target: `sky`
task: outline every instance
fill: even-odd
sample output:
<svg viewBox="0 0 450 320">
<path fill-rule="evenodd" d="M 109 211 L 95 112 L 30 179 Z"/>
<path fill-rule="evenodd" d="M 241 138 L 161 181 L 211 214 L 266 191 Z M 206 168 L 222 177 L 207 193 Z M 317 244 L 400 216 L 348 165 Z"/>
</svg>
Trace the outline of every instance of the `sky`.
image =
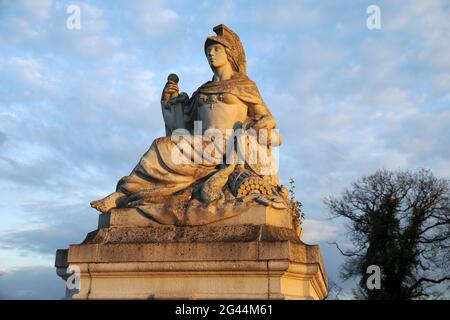
<svg viewBox="0 0 450 320">
<path fill-rule="evenodd" d="M 287 186 L 289 178 L 295 179 L 296 196 L 303 204 L 305 215 L 303 241 L 319 245 L 331 281 L 339 283 L 348 293 L 353 284 L 340 282 L 338 274 L 343 258 L 330 242 L 337 241 L 345 248 L 351 246 L 346 234 L 345 221 L 332 219 L 322 200 L 327 196 L 338 195 L 354 181 L 379 169 L 406 169 L 429 168 L 439 178 L 450 178 L 450 0 L 322 1 L 104 1 L 0 0 L 0 299 L 60 299 L 64 294 L 64 282 L 57 277 L 53 266 L 56 249 L 81 242 L 87 233 L 96 228 L 98 216 L 88 203 L 114 191 L 117 181 L 129 173 L 154 139 L 165 134 L 159 99 L 168 74 L 177 73 L 180 78 L 180 90 L 190 94 L 213 76 L 203 53 L 204 38 L 213 34 L 213 26 L 223 23 L 238 33 L 246 51 L 249 77 L 257 83 L 260 93 L 276 119 L 284 140 L 280 150 L 280 181 Z M 81 29 L 69 29 L 67 8 L 72 4 L 80 7 Z M 377 5 L 380 9 L 380 29 L 368 29 L 368 5 Z"/>
</svg>

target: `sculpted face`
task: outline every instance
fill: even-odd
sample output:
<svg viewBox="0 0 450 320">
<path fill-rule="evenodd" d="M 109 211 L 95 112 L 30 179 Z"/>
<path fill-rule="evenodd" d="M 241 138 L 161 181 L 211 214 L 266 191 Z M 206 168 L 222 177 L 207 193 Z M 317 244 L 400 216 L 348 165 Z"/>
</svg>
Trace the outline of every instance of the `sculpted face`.
<svg viewBox="0 0 450 320">
<path fill-rule="evenodd" d="M 218 43 L 216 43 L 209 45 L 206 49 L 206 54 L 209 64 L 212 68 L 219 68 L 229 63 L 225 49 L 225 47 Z"/>
</svg>

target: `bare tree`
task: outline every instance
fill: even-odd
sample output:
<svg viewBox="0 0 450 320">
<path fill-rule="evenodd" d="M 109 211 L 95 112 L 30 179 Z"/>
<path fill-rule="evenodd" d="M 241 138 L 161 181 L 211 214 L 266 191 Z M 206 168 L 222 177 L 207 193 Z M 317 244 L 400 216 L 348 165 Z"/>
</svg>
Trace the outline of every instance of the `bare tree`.
<svg viewBox="0 0 450 320">
<path fill-rule="evenodd" d="M 331 197 L 324 199 L 333 217 L 342 217 L 348 220 L 349 237 L 355 246 L 350 250 L 342 250 L 336 242 L 337 247 L 346 258 L 340 276 L 345 280 L 356 277 L 361 279 L 355 297 L 366 299 L 410 299 L 425 298 L 431 295 L 437 284 L 450 280 L 450 193 L 449 180 L 436 178 L 430 170 L 422 169 L 415 172 L 407 171 L 392 172 L 387 170 L 380 170 L 370 176 L 364 177 L 353 183 L 350 189 L 346 189 L 339 198 Z M 368 279 L 367 268 L 371 265 L 378 265 L 381 270 L 381 289 L 369 289 L 366 284 Z"/>
</svg>

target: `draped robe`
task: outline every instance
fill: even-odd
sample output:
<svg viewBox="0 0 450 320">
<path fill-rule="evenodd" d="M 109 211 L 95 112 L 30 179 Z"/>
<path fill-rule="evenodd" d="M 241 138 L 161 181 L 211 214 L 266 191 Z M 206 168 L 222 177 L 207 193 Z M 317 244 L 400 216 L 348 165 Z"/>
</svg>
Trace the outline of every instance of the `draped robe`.
<svg viewBox="0 0 450 320">
<path fill-rule="evenodd" d="M 219 170 L 219 164 L 207 160 L 196 164 L 194 157 L 201 156 L 206 144 L 212 142 L 202 140 L 202 143 L 194 143 L 194 135 L 185 139 L 191 152 L 180 154 L 185 158 L 174 162 L 173 151 L 180 146 L 170 136 L 162 137 L 155 139 L 148 150 L 141 158 L 139 162 L 129 175 L 122 178 L 117 185 L 117 191 L 122 192 L 132 200 L 140 199 L 139 195 L 145 194 L 146 198 L 161 198 L 172 197 L 181 191 L 190 187 L 196 182 L 213 174 Z M 211 95 L 228 93 L 235 96 L 249 106 L 258 104 L 265 105 L 254 82 L 245 75 L 237 73 L 232 79 L 221 81 L 209 81 L 198 88 L 193 94 L 186 105 L 190 119 L 189 123 L 192 125 L 194 121 L 198 119 L 199 94 Z M 142 203 L 136 207 L 160 223 L 169 224 L 201 224 L 208 219 L 204 217 L 200 219 L 190 219 L 173 213 L 167 214 L 168 210 L 163 210 L 168 205 L 154 205 Z M 249 168 L 259 175 L 262 166 L 258 163 L 249 164 Z M 258 144 L 254 136 L 245 143 L 249 144 Z M 278 182 L 277 174 L 269 176 L 273 181 Z M 218 149 L 220 142 L 213 141 Z M 192 134 L 192 127 L 189 127 L 190 133 Z M 248 121 L 252 120 L 249 116 Z"/>
</svg>

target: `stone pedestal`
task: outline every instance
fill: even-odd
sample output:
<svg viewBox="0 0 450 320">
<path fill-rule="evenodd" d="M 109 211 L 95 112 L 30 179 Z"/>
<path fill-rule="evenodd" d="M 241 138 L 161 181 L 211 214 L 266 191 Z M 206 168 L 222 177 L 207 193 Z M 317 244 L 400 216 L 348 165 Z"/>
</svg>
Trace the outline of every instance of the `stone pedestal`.
<svg viewBox="0 0 450 320">
<path fill-rule="evenodd" d="M 237 216 L 208 225 L 183 227 L 157 225 L 134 209 L 113 209 L 110 213 L 100 216 L 98 230 L 90 233 L 82 244 L 70 246 L 68 250 L 58 250 L 56 264 L 60 275 L 67 278 L 63 271 L 69 266 L 73 269 L 80 271 L 80 286 L 78 292 L 71 297 L 75 299 L 322 299 L 326 296 L 328 288 L 327 277 L 318 246 L 304 244 L 293 228 L 289 213 L 285 210 L 278 210 L 268 207 L 258 205 Z M 67 295 L 72 295 L 74 291 L 69 291 Z"/>
</svg>

